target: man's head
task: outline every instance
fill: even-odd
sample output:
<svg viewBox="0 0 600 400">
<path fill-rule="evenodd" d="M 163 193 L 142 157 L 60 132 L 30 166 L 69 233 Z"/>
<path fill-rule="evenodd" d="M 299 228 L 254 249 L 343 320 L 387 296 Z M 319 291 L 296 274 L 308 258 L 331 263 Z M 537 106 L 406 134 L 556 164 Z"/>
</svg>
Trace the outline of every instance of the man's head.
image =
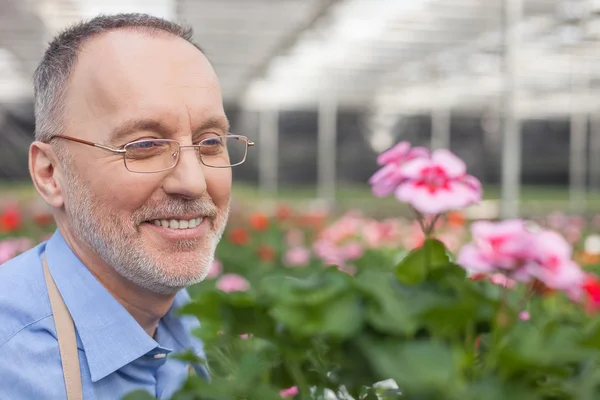
<svg viewBox="0 0 600 400">
<path fill-rule="evenodd" d="M 182 148 L 177 164 L 171 170 L 149 173 L 130 172 L 125 166 L 122 154 L 55 137 L 64 135 L 118 149 L 133 141 L 150 138 L 175 140 L 183 145 L 197 144 L 201 140 L 227 134 L 228 127 L 217 77 L 205 56 L 191 41 L 191 31 L 164 20 L 144 15 L 129 14 L 116 16 L 102 16 L 76 26 L 60 34 L 50 45 L 35 74 L 36 140 L 30 148 L 30 171 L 39 193 L 56 211 L 56 217 L 60 230 L 81 255 L 106 264 L 134 283 L 158 293 L 172 293 L 203 278 L 208 271 L 227 219 L 231 186 L 231 170 L 227 168 L 210 168 L 200 163 L 195 148 Z"/>
</svg>

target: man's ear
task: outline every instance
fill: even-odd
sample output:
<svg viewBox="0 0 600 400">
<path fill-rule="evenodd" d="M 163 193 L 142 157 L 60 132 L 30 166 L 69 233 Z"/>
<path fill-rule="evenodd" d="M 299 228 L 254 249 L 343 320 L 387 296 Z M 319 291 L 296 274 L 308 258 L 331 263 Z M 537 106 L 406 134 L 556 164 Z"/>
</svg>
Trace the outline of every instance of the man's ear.
<svg viewBox="0 0 600 400">
<path fill-rule="evenodd" d="M 63 206 L 64 202 L 62 186 L 59 176 L 58 161 L 52 145 L 38 141 L 34 141 L 30 146 L 29 151 L 29 171 L 34 185 L 40 195 L 46 203 L 53 207 L 59 208 Z"/>
</svg>

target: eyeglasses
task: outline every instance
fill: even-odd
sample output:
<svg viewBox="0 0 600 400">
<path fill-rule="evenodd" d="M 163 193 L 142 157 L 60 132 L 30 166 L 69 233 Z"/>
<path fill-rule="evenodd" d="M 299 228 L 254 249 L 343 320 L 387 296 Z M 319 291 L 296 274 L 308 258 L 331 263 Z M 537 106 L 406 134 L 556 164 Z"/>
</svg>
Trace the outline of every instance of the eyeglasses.
<svg viewBox="0 0 600 400">
<path fill-rule="evenodd" d="M 256 145 L 246 137 L 238 135 L 226 135 L 207 138 L 195 145 L 182 145 L 175 140 L 167 139 L 150 139 L 140 140 L 128 143 L 121 149 L 117 149 L 96 143 L 63 135 L 56 135 L 51 138 L 60 138 L 99 148 L 123 155 L 124 163 L 127 170 L 136 173 L 151 173 L 164 171 L 173 168 L 177 163 L 182 148 L 194 148 L 199 161 L 205 166 L 215 168 L 228 168 L 245 163 L 248 147 Z"/>
</svg>

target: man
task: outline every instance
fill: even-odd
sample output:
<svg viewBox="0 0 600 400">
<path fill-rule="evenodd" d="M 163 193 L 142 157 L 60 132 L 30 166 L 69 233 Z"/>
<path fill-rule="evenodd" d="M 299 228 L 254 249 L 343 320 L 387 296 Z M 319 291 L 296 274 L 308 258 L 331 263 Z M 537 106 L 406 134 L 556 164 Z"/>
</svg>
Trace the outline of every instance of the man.
<svg viewBox="0 0 600 400">
<path fill-rule="evenodd" d="M 51 42 L 35 74 L 36 141 L 30 147 L 29 164 L 32 181 L 43 200 L 52 207 L 58 228 L 50 240 L 0 266 L 0 399 L 106 399 L 117 399 L 134 390 L 145 390 L 157 398 L 169 398 L 188 376 L 191 366 L 171 356 L 189 350 L 203 357 L 202 344 L 189 333 L 199 322 L 178 315 L 177 309 L 189 300 L 185 287 L 200 281 L 207 275 L 228 216 L 232 175 L 230 166 L 243 163 L 249 142 L 245 137 L 230 135 L 217 77 L 205 55 L 191 41 L 191 31 L 168 21 L 144 15 L 102 16 L 68 29 Z M 208 375 L 204 366 L 194 365 L 197 374 Z"/>
</svg>

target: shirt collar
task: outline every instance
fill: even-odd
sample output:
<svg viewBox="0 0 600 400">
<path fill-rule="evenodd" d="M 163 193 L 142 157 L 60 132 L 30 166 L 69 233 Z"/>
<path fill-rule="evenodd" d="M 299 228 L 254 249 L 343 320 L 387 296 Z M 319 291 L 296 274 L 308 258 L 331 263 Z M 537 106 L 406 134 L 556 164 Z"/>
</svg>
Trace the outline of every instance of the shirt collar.
<svg viewBox="0 0 600 400">
<path fill-rule="evenodd" d="M 137 322 L 129 313 L 102 285 L 74 253 L 57 229 L 46 245 L 46 257 L 51 274 L 71 315 L 87 359 L 92 382 L 96 382 L 160 346 Z M 196 354 L 202 355 L 202 345 L 199 340 L 194 340 L 188 332 L 200 323 L 178 317 L 175 310 L 190 300 L 187 291 L 183 290 L 178 293 L 170 310 L 161 321 L 183 349 L 192 348 Z"/>
</svg>

